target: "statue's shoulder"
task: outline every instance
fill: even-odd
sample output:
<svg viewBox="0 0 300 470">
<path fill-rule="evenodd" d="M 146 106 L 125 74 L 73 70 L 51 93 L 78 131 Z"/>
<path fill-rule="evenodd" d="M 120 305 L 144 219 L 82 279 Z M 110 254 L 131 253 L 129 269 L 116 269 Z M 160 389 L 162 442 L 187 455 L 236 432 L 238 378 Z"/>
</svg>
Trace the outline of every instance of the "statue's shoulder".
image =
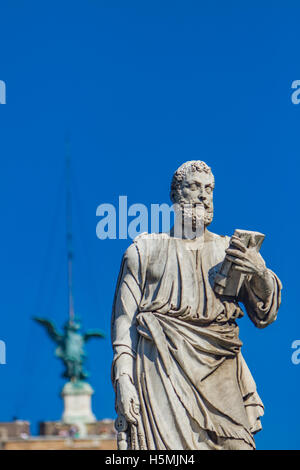
<svg viewBox="0 0 300 470">
<path fill-rule="evenodd" d="M 171 237 L 168 233 L 150 233 L 144 232 L 139 235 L 134 239 L 132 244 L 135 248 L 139 254 L 140 258 L 147 258 L 152 255 L 156 255 L 158 251 L 165 248 L 165 243 L 168 243 Z"/>
<path fill-rule="evenodd" d="M 142 240 L 155 240 L 166 239 L 170 239 L 170 235 L 169 234 L 165 232 L 159 233 L 152 233 L 144 232 L 140 234 L 133 240 L 134 243 L 138 242 Z"/>
<path fill-rule="evenodd" d="M 225 245 L 223 246 L 228 247 L 230 241 L 230 237 L 226 235 L 219 235 L 215 233 L 211 232 L 207 230 L 206 237 L 207 237 L 207 241 L 211 241 L 216 243 L 220 245 Z"/>
<path fill-rule="evenodd" d="M 151 246 L 154 244 L 147 243 L 151 240 L 156 240 L 158 241 L 164 239 L 171 238 L 165 233 L 151 233 L 143 232 L 133 239 L 132 243 L 129 246 L 125 252 L 124 257 L 133 262 L 149 251 L 147 246 Z"/>
<path fill-rule="evenodd" d="M 156 240 L 158 241 L 169 240 L 173 239 L 168 232 L 154 233 L 143 232 L 136 237 L 135 237 L 131 246 L 142 244 L 144 243 L 142 242 L 146 242 L 149 240 Z M 215 233 L 211 232 L 207 230 L 206 233 L 205 237 L 206 241 L 210 241 L 226 245 L 228 245 L 230 240 L 230 237 L 226 235 L 219 235 Z"/>
</svg>

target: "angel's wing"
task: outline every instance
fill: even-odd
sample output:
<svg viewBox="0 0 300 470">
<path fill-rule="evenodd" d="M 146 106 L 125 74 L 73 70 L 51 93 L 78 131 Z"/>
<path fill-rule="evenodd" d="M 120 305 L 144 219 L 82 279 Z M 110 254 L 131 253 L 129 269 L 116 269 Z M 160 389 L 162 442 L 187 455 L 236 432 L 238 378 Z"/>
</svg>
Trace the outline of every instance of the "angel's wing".
<svg viewBox="0 0 300 470">
<path fill-rule="evenodd" d="M 83 336 L 83 338 L 85 342 L 94 337 L 95 338 L 105 338 L 105 334 L 100 330 L 97 329 L 93 330 L 88 330 Z"/>
<path fill-rule="evenodd" d="M 46 330 L 51 339 L 55 341 L 57 343 L 59 343 L 62 338 L 62 334 L 59 333 L 54 324 L 54 323 L 46 319 L 37 317 L 32 318 L 38 323 L 45 327 Z"/>
</svg>

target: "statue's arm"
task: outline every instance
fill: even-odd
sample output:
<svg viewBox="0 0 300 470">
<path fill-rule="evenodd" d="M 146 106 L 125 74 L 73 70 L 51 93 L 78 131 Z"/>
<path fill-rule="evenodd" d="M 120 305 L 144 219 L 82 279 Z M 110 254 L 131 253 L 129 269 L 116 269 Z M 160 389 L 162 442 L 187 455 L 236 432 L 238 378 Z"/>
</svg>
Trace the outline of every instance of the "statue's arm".
<svg viewBox="0 0 300 470">
<path fill-rule="evenodd" d="M 282 284 L 278 277 L 268 268 L 264 267 L 260 273 L 247 277 L 240 292 L 239 299 L 244 304 L 249 317 L 258 328 L 264 328 L 276 320 L 278 311 L 281 301 L 281 294 Z"/>
<path fill-rule="evenodd" d="M 113 350 L 112 380 L 117 396 L 117 409 L 123 411 L 127 421 L 131 422 L 135 421 L 131 413 L 131 405 L 138 405 L 138 401 L 134 384 L 134 374 L 136 357 L 138 340 L 138 334 L 135 320 L 138 313 L 142 293 L 142 289 L 140 271 L 140 257 L 136 245 L 132 244 L 127 250 L 123 258 L 116 289 L 113 307 L 111 331 Z"/>
<path fill-rule="evenodd" d="M 276 275 L 270 270 L 266 266 L 265 262 L 260 254 L 252 244 L 248 247 L 244 246 L 239 238 L 234 235 L 231 238 L 230 246 L 226 250 L 226 259 L 234 264 L 234 269 L 244 274 L 246 277 L 237 300 L 243 302 L 250 318 L 257 327 L 264 328 L 276 319 L 281 300 L 281 292 L 282 286 L 280 281 Z"/>
</svg>

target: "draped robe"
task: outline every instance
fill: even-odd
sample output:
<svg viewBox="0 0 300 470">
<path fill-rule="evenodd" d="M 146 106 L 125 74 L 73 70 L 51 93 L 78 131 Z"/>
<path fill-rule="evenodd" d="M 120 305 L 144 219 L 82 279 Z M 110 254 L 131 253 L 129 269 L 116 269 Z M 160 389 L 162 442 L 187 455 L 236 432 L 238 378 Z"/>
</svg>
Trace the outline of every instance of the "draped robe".
<svg viewBox="0 0 300 470">
<path fill-rule="evenodd" d="M 249 317 L 257 327 L 264 328 L 275 320 L 280 303 L 281 283 L 275 274 L 269 270 L 273 280 L 273 289 L 268 298 L 263 300 L 257 297 L 250 284 L 250 277 L 246 278 L 237 298 L 221 296 L 213 291 L 214 278 L 226 254 L 230 239 L 207 231 L 202 246 L 194 250 L 191 241 L 173 238 L 166 234 L 143 234 L 136 238 L 124 254 L 115 294 L 112 317 L 112 341 L 114 355 L 112 369 L 112 379 L 114 386 L 121 374 L 128 374 L 136 388 L 140 404 L 140 411 L 137 426 L 132 425 L 128 440 L 129 448 L 136 449 L 182 450 L 237 448 L 255 448 L 253 434 L 261 429 L 260 418 L 263 414 L 263 405 L 256 390 L 256 385 L 241 353 L 241 343 L 236 319 L 244 315 L 238 302 L 243 303 Z"/>
</svg>

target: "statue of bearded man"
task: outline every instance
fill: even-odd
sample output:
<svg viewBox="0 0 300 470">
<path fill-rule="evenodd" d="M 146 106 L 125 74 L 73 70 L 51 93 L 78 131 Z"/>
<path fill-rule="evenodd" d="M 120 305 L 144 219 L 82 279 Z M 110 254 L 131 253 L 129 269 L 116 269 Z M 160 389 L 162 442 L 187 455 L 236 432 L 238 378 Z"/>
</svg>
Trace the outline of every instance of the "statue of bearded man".
<svg viewBox="0 0 300 470">
<path fill-rule="evenodd" d="M 178 450 L 248 450 L 255 449 L 254 434 L 261 429 L 260 418 L 263 414 L 263 404 L 257 392 L 255 383 L 242 355 L 237 321 L 244 315 L 239 303 L 243 303 L 250 320 L 260 329 L 275 321 L 280 303 L 281 282 L 268 268 L 257 250 L 245 247 L 237 236 L 220 236 L 207 230 L 213 218 L 213 200 L 214 178 L 210 168 L 202 161 L 191 161 L 183 164 L 174 174 L 171 186 L 171 199 L 175 206 L 176 219 L 173 229 L 169 233 L 143 234 L 137 237 L 124 254 L 116 289 L 112 318 L 112 335 L 113 353 L 112 378 L 116 396 L 116 403 L 119 449 Z M 220 295 L 214 291 L 214 280 L 225 258 L 235 270 L 244 274 L 244 280 L 237 296 Z"/>
</svg>

